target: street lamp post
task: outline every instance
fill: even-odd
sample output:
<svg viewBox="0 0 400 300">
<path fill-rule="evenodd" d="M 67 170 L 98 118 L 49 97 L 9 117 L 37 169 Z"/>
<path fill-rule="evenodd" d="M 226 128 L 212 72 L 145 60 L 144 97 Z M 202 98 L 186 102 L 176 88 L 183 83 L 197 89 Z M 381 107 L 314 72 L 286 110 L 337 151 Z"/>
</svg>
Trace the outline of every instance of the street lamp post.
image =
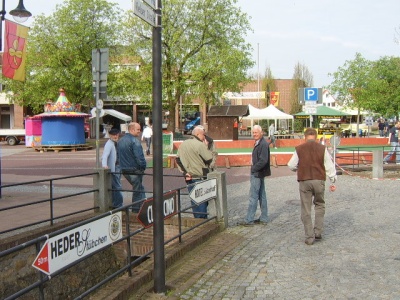
<svg viewBox="0 0 400 300">
<path fill-rule="evenodd" d="M 29 11 L 25 9 L 23 2 L 23 0 L 19 0 L 19 3 L 17 7 L 9 12 L 9 14 L 13 16 L 14 20 L 20 23 L 22 23 L 26 21 L 32 15 Z M 5 18 L 6 13 L 5 8 L 5 0 L 2 0 L 2 9 L 0 12 L 1 19 L 0 22 L 0 52 L 2 49 L 3 38 L 2 31 L 2 25 Z"/>
<path fill-rule="evenodd" d="M 26 21 L 32 14 L 24 8 L 23 0 L 19 0 L 19 4 L 18 5 L 15 9 L 11 10 L 9 14 L 13 16 L 14 20 L 20 23 L 22 23 Z M 3 38 L 2 29 L 2 25 L 5 18 L 6 13 L 5 8 L 5 0 L 2 0 L 2 8 L 0 12 L 0 51 L 2 51 Z M 0 154 L 0 199 L 2 196 L 2 191 L 1 184 L 2 186 L 1 175 L 1 152 Z"/>
</svg>

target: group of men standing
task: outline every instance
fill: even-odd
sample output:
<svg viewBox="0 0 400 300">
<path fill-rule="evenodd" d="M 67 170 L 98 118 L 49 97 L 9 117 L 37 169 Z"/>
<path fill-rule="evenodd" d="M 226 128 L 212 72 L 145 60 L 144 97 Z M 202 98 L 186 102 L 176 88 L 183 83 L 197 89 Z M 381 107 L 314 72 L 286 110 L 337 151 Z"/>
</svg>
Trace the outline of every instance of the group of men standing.
<svg viewBox="0 0 400 300">
<path fill-rule="evenodd" d="M 305 143 L 297 146 L 288 164 L 289 169 L 297 172 L 297 179 L 299 186 L 301 209 L 301 218 L 305 232 L 305 244 L 311 245 L 322 237 L 325 208 L 324 194 L 326 177 L 332 182 L 331 191 L 335 191 L 336 170 L 331 158 L 325 146 L 317 142 L 317 131 L 309 127 L 305 131 Z M 146 199 L 143 184 L 143 175 L 146 168 L 146 162 L 143 149 L 140 140 L 141 125 L 132 121 L 128 126 L 128 132 L 119 139 L 119 130 L 113 129 L 109 131 L 110 138 L 105 145 L 102 160 L 103 167 L 110 169 L 112 176 L 112 204 L 114 209 L 123 206 L 123 200 L 121 190 L 121 173 L 132 186 L 133 191 L 132 196 L 133 212 L 140 212 L 141 200 Z M 249 199 L 248 208 L 243 225 L 250 226 L 257 224 L 267 225 L 269 221 L 265 178 L 271 175 L 270 162 L 270 145 L 264 137 L 262 127 L 256 124 L 252 130 L 254 142 L 251 158 Z M 218 154 L 213 139 L 207 135 L 203 126 L 197 126 L 193 129 L 191 138 L 184 141 L 178 149 L 176 161 L 179 169 L 183 174 L 189 193 L 198 181 L 204 180 L 209 172 L 215 170 L 217 157 Z M 208 218 L 207 202 L 199 204 L 192 201 L 192 210 L 195 218 Z M 261 212 L 259 219 L 254 219 L 259 204 Z M 313 226 L 311 209 L 314 203 L 315 219 Z M 400 129 L 400 121 L 395 125 Z"/>
<path fill-rule="evenodd" d="M 105 144 L 102 157 L 102 167 L 105 168 L 110 169 L 112 178 L 112 208 L 118 208 L 123 206 L 123 198 L 121 190 L 121 173 L 132 186 L 132 202 L 133 204 L 132 211 L 136 213 L 140 210 L 141 203 L 140 201 L 146 198 L 143 183 L 143 177 L 146 166 L 146 162 L 140 140 L 141 127 L 139 123 L 133 122 L 128 125 L 128 132 L 119 139 L 120 131 L 117 129 L 111 129 L 109 132 L 110 139 Z"/>
</svg>

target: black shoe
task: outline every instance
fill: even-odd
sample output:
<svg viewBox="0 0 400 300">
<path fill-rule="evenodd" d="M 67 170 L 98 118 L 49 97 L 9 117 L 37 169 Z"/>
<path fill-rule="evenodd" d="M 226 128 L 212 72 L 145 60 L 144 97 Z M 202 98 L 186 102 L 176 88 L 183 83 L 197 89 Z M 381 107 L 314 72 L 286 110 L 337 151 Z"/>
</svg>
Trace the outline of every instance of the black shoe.
<svg viewBox="0 0 400 300">
<path fill-rule="evenodd" d="M 318 241 L 322 240 L 322 236 L 320 235 L 315 235 L 315 240 Z"/>
<path fill-rule="evenodd" d="M 255 220 L 254 221 L 255 224 L 267 225 L 267 222 L 262 221 L 259 219 L 257 219 Z"/>
<path fill-rule="evenodd" d="M 250 223 L 246 222 L 242 222 L 240 223 L 239 224 L 239 225 L 248 227 L 253 226 L 256 224 L 254 222 Z"/>
</svg>

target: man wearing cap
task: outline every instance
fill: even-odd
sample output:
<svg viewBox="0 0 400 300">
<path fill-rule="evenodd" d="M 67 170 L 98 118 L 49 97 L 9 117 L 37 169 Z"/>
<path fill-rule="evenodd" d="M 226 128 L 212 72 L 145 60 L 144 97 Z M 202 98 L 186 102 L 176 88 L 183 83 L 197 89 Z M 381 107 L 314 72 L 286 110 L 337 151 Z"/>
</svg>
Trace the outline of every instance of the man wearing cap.
<svg viewBox="0 0 400 300">
<path fill-rule="evenodd" d="M 112 207 L 114 208 L 123 207 L 123 198 L 121 190 L 122 186 L 121 185 L 121 171 L 119 165 L 117 148 L 117 144 L 119 137 L 120 130 L 113 128 L 109 132 L 110 139 L 106 143 L 104 147 L 102 158 L 102 167 L 110 170 L 112 179 Z"/>
</svg>

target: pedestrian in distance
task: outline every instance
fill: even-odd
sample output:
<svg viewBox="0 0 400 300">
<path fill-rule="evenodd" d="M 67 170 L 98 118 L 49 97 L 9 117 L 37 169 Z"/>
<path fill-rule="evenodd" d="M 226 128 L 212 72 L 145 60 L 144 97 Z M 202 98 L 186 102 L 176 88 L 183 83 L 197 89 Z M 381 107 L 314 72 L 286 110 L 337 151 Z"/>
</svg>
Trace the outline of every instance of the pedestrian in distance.
<svg viewBox="0 0 400 300">
<path fill-rule="evenodd" d="M 118 208 L 123 206 L 123 196 L 121 190 L 122 187 L 121 182 L 121 172 L 119 164 L 118 154 L 117 149 L 117 143 L 119 138 L 120 130 L 112 128 L 109 132 L 109 139 L 106 143 L 103 150 L 102 159 L 102 167 L 110 170 L 111 174 L 112 184 L 112 208 Z"/>
<path fill-rule="evenodd" d="M 132 186 L 132 212 L 139 212 L 142 200 L 146 198 L 145 191 L 144 193 L 143 178 L 144 172 L 146 168 L 146 162 L 141 143 L 139 139 L 141 128 L 140 124 L 132 121 L 128 126 L 128 132 L 118 141 L 118 154 L 121 171 L 123 175 Z"/>
<path fill-rule="evenodd" d="M 255 125 L 252 131 L 255 144 L 252 152 L 251 169 L 250 180 L 249 203 L 246 217 L 242 225 L 247 226 L 251 226 L 258 223 L 266 225 L 268 221 L 268 211 L 266 191 L 265 181 L 265 177 L 271 175 L 270 162 L 270 151 L 268 143 L 263 137 L 263 131 L 260 125 Z M 259 202 L 261 213 L 260 218 L 255 220 L 255 216 L 257 208 Z"/>
<path fill-rule="evenodd" d="M 397 121 L 395 125 L 390 128 L 389 131 L 388 143 L 391 147 L 391 149 L 388 154 L 384 157 L 384 161 L 383 159 L 384 164 L 388 164 L 388 162 L 391 158 L 393 154 L 395 154 L 396 160 L 396 164 L 400 164 L 400 152 L 399 139 L 400 121 Z"/>
<path fill-rule="evenodd" d="M 378 128 L 380 137 L 384 137 L 385 135 L 385 124 L 383 120 L 384 119 L 379 119 L 378 124 Z"/>
<path fill-rule="evenodd" d="M 269 131 L 268 136 L 269 134 L 270 144 L 272 144 L 275 150 L 276 149 L 277 149 L 275 141 L 275 126 L 273 122 L 269 127 Z"/>
<path fill-rule="evenodd" d="M 150 122 L 144 129 L 142 133 L 142 141 L 144 140 L 146 144 L 146 154 L 149 155 L 150 155 L 150 152 L 153 132 L 152 128 L 152 124 Z"/>
<path fill-rule="evenodd" d="M 205 179 L 210 171 L 209 167 L 213 159 L 213 153 L 208 148 L 208 142 L 205 138 L 204 128 L 201 126 L 196 126 L 192 131 L 192 137 L 184 141 L 178 148 L 176 160 L 178 167 L 184 176 L 188 191 L 190 194 L 196 183 Z M 207 214 L 208 202 L 198 204 L 192 200 L 192 210 L 195 218 L 207 218 Z"/>
<path fill-rule="evenodd" d="M 305 232 L 305 243 L 312 246 L 315 240 L 321 240 L 324 226 L 325 204 L 325 187 L 326 177 L 329 177 L 331 183 L 330 190 L 334 191 L 336 188 L 334 184 L 337 180 L 336 169 L 326 147 L 318 142 L 317 137 L 317 131 L 313 128 L 307 128 L 304 134 L 305 142 L 295 148 L 295 151 L 288 163 L 288 167 L 293 171 L 297 171 L 297 180 L 299 183 L 299 187 L 301 206 L 301 218 Z M 314 204 L 315 220 L 313 225 L 311 213 L 312 204 Z"/>
</svg>

